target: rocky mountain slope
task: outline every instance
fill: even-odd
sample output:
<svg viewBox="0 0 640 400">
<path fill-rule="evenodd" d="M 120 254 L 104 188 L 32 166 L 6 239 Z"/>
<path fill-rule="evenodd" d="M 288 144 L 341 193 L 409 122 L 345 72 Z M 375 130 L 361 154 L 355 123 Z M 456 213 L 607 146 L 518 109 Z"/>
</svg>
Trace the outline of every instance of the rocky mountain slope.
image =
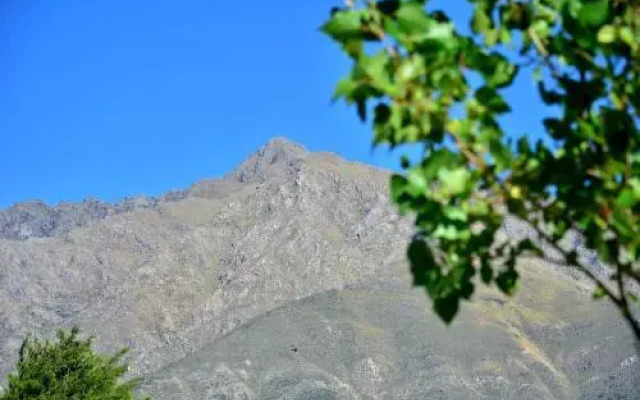
<svg viewBox="0 0 640 400">
<path fill-rule="evenodd" d="M 410 218 L 399 218 L 388 199 L 388 172 L 348 161 L 329 153 L 312 153 L 284 139 L 274 139 L 224 178 L 200 181 L 187 189 L 156 199 L 140 197 L 114 205 L 93 201 L 49 207 L 41 203 L 19 204 L 0 212 L 0 376 L 4 378 L 16 361 L 18 346 L 28 332 L 51 337 L 57 327 L 77 325 L 96 336 L 98 349 L 110 351 L 130 345 L 133 367 L 129 374 L 146 378 L 142 390 L 157 399 L 457 399 L 640 399 L 640 365 L 631 333 L 613 308 L 605 302 L 591 302 L 589 286 L 561 270 L 534 259 L 520 260 L 524 281 L 519 295 L 510 300 L 485 287 L 477 292 L 473 303 L 465 305 L 459 319 L 448 329 L 431 313 L 428 297 L 412 286 L 404 251 L 412 230 Z"/>
</svg>

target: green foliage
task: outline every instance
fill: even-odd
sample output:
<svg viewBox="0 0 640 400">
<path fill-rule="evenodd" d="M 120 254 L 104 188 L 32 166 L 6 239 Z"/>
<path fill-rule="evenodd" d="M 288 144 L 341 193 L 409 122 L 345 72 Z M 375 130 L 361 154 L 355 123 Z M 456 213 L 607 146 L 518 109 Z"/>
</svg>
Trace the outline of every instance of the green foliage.
<svg viewBox="0 0 640 400">
<path fill-rule="evenodd" d="M 91 351 L 92 337 L 82 341 L 78 337 L 78 329 L 74 327 L 68 335 L 62 330 L 58 331 L 57 342 L 45 341 L 32 341 L 26 338 L 20 350 L 20 356 L 15 373 L 9 375 L 9 385 L 7 391 L 0 396 L 0 400 L 21 400 L 25 399 L 58 400 L 68 399 L 83 400 L 130 400 L 134 398 L 133 389 L 139 380 L 130 380 L 122 383 L 118 382 L 128 369 L 127 365 L 119 362 L 127 351 L 126 348 L 109 357 L 104 357 Z"/>
<path fill-rule="evenodd" d="M 564 263 L 576 267 L 596 282 L 595 298 L 606 297 L 615 302 L 640 339 L 640 326 L 629 303 L 637 298 L 629 283 L 640 284 L 640 235 L 636 234 L 640 225 L 640 139 L 637 126 L 640 115 L 640 62 L 640 1 L 592 0 L 469 0 L 474 10 L 468 18 L 473 34 L 462 35 L 442 11 L 426 12 L 426 1 L 407 0 L 351 1 L 345 8 L 335 8 L 321 30 L 339 44 L 354 62 L 350 74 L 339 81 L 334 97 L 356 105 L 358 115 L 363 121 L 372 120 L 373 146 L 419 144 L 424 148 L 424 159 L 412 164 L 404 157 L 401 164 L 406 173 L 391 177 L 391 196 L 402 213 L 414 212 L 419 236 L 411 242 L 408 252 L 416 285 L 424 286 L 434 303 L 434 309 L 447 324 L 456 316 L 460 300 L 471 298 L 476 271 L 486 284 L 495 284 L 502 292 L 512 296 L 519 285 L 515 259 L 526 251 L 542 255 L 538 245 L 529 240 L 511 241 L 498 245 L 493 241 L 504 217 L 504 208 L 536 228 L 540 241 L 547 242 L 563 255 Z M 550 141 L 539 140 L 533 147 L 525 135 L 514 144 L 506 138 L 498 118 L 512 109 L 501 93 L 518 77 L 531 72 L 542 101 L 556 112 L 551 116 L 540 116 Z M 606 263 L 612 275 L 611 282 L 599 276 L 557 243 L 570 228 L 580 233 Z M 469 76 L 480 77 L 480 85 L 471 87 Z M 437 258 L 427 244 L 427 238 L 439 251 Z"/>
</svg>

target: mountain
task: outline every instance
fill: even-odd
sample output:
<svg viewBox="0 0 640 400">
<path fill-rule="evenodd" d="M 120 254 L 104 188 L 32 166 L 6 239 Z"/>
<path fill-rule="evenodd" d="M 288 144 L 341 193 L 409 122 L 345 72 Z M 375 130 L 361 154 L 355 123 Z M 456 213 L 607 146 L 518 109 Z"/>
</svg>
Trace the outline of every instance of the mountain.
<svg viewBox="0 0 640 400">
<path fill-rule="evenodd" d="M 75 325 L 96 336 L 97 349 L 111 352 L 125 345 L 131 347 L 132 375 L 144 377 L 143 391 L 156 399 L 284 399 L 299 400 L 364 399 L 640 399 L 640 366 L 633 336 L 616 310 L 606 302 L 593 302 L 589 283 L 563 269 L 529 257 L 518 261 L 524 279 L 519 294 L 509 299 L 489 288 L 479 287 L 472 303 L 465 303 L 460 315 L 449 328 L 430 312 L 430 301 L 422 290 L 413 287 L 404 251 L 413 229 L 411 217 L 399 217 L 388 198 L 389 171 L 347 161 L 332 153 L 315 153 L 279 137 L 269 142 L 224 178 L 199 181 L 187 189 L 156 198 L 136 197 L 114 205 L 92 200 L 52 207 L 36 202 L 18 204 L 0 212 L 0 376 L 5 377 L 17 360 L 18 348 L 27 333 L 51 338 L 57 328 Z M 527 235 L 515 219 L 508 219 L 509 235 Z"/>
</svg>

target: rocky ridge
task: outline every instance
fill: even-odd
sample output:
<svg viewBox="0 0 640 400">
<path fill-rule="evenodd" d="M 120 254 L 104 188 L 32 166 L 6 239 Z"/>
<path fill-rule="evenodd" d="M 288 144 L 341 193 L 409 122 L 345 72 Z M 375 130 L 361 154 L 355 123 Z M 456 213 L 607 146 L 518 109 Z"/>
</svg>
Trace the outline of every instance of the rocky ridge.
<svg viewBox="0 0 640 400">
<path fill-rule="evenodd" d="M 188 189 L 155 199 L 141 197 L 112 205 L 95 201 L 49 207 L 41 203 L 19 204 L 0 212 L 0 376 L 5 376 L 14 362 L 20 342 L 27 332 L 51 336 L 56 327 L 76 325 L 96 335 L 98 348 L 111 351 L 125 344 L 132 348 L 133 376 L 145 377 L 144 390 L 155 398 L 268 399 L 467 399 L 510 399 L 639 398 L 640 376 L 632 335 L 609 304 L 590 302 L 588 286 L 563 271 L 536 260 L 520 260 L 524 276 L 523 291 L 511 300 L 483 287 L 453 326 L 446 329 L 429 311 L 428 298 L 418 289 L 412 289 L 404 251 L 412 230 L 410 218 L 400 218 L 388 200 L 388 171 L 350 162 L 330 153 L 313 153 L 285 139 L 274 139 L 225 177 L 197 182 Z M 519 232 L 517 221 L 510 220 L 511 232 Z"/>
</svg>

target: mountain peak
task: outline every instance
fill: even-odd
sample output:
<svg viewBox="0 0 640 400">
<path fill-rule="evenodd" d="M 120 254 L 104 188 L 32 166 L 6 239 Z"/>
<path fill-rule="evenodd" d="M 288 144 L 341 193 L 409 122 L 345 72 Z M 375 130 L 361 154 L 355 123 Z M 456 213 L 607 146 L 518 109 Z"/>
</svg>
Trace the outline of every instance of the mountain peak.
<svg viewBox="0 0 640 400">
<path fill-rule="evenodd" d="M 285 137 L 281 136 L 277 136 L 267 141 L 258 151 L 258 153 L 273 152 L 287 152 L 304 153 L 309 152 L 304 146 Z"/>
<path fill-rule="evenodd" d="M 303 146 L 284 137 L 275 137 L 266 142 L 263 146 L 249 158 L 243 162 L 232 172 L 225 177 L 228 179 L 237 180 L 241 182 L 263 182 L 270 178 L 274 178 L 278 176 L 286 175 L 288 171 L 300 165 L 302 161 L 309 155 L 309 151 Z"/>
</svg>

